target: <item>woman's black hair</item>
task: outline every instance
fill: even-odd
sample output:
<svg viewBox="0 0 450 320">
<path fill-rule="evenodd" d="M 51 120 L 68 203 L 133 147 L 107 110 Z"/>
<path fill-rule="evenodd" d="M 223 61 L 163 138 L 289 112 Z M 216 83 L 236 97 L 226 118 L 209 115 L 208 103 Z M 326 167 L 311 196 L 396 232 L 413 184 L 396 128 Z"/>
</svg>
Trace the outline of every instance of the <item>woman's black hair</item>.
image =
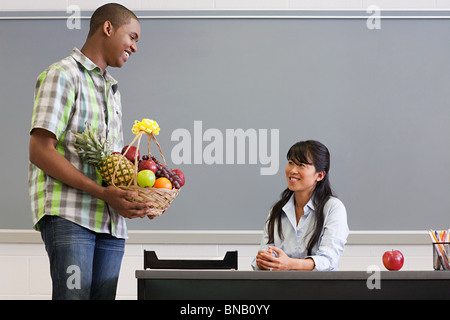
<svg viewBox="0 0 450 320">
<path fill-rule="evenodd" d="M 313 164 L 317 172 L 325 171 L 325 177 L 317 183 L 312 196 L 314 202 L 315 212 L 315 225 L 314 229 L 310 231 L 312 235 L 307 245 L 307 254 L 310 255 L 313 247 L 318 241 L 322 232 L 324 221 L 324 217 L 323 210 L 326 203 L 333 194 L 329 181 L 330 155 L 326 146 L 316 140 L 299 141 L 291 147 L 287 154 L 287 159 L 293 161 L 298 164 Z M 278 234 L 281 239 L 284 239 L 281 226 L 282 210 L 283 207 L 289 200 L 294 192 L 287 188 L 281 193 L 281 199 L 272 207 L 271 212 L 267 221 L 269 238 L 267 243 L 274 243 L 275 222 L 278 222 Z"/>
</svg>

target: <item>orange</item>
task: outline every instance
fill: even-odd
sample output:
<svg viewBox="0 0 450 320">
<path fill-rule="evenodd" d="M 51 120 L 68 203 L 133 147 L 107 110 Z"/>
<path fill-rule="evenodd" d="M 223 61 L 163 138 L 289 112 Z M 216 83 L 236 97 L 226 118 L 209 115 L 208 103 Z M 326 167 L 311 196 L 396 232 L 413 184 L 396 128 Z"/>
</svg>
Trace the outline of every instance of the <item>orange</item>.
<svg viewBox="0 0 450 320">
<path fill-rule="evenodd" d="M 154 182 L 153 188 L 161 188 L 172 189 L 172 185 L 169 179 L 168 179 L 164 177 L 159 177 L 161 178 L 156 179 L 155 184 Z"/>
</svg>

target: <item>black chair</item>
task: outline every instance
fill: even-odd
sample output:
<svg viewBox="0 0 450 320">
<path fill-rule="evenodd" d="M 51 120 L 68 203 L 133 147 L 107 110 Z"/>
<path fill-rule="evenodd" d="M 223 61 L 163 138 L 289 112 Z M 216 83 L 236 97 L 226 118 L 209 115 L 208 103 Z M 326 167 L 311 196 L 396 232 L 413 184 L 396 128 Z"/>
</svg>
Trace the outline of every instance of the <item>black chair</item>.
<svg viewBox="0 0 450 320">
<path fill-rule="evenodd" d="M 210 269 L 231 269 L 238 270 L 238 251 L 228 251 L 222 260 L 217 260 L 213 259 L 207 260 L 196 260 L 192 259 L 182 260 L 159 260 L 155 252 L 156 251 L 150 251 L 144 250 L 144 269 Z"/>
</svg>

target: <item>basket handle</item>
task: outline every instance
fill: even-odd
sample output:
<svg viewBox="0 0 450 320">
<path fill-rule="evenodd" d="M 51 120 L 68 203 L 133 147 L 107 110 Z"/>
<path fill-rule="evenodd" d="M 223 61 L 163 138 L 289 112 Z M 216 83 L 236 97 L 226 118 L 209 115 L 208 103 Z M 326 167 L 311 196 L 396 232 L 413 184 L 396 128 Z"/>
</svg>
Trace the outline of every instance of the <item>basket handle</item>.
<svg viewBox="0 0 450 320">
<path fill-rule="evenodd" d="M 137 186 L 137 178 L 138 166 L 137 153 L 139 149 L 141 139 L 143 134 L 147 132 L 144 131 L 140 131 L 133 140 L 128 146 L 124 153 L 126 154 L 130 148 L 136 141 L 137 139 L 137 147 L 135 156 L 134 171 L 134 185 Z M 166 165 L 166 161 L 162 152 L 161 146 L 160 145 L 153 134 L 154 133 L 147 133 L 148 143 L 148 152 L 151 157 L 152 155 L 150 151 L 150 143 L 152 139 L 154 140 L 158 148 L 163 161 L 164 165 Z M 120 158 L 114 170 L 112 180 L 112 185 L 115 186 L 115 176 L 123 157 L 120 157 Z M 131 184 L 131 180 L 128 185 L 129 187 Z"/>
<path fill-rule="evenodd" d="M 152 155 L 150 151 L 150 141 L 153 139 L 155 142 L 158 148 L 164 164 L 166 167 L 166 161 L 162 151 L 161 147 L 156 138 L 153 134 L 153 133 L 148 134 L 147 132 L 148 142 L 148 152 L 151 157 Z"/>
</svg>

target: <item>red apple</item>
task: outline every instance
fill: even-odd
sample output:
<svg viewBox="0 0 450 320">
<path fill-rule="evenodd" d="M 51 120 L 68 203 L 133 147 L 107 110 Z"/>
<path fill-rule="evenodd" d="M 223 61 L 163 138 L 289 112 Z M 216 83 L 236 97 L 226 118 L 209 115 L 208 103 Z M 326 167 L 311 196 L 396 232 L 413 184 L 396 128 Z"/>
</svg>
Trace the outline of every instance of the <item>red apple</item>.
<svg viewBox="0 0 450 320">
<path fill-rule="evenodd" d="M 401 269 L 403 265 L 404 261 L 404 258 L 402 254 L 399 250 L 390 250 L 392 251 L 387 251 L 383 254 L 383 258 L 382 258 L 384 266 L 389 270 L 392 271 L 396 271 Z"/>
<path fill-rule="evenodd" d="M 124 147 L 123 148 L 121 153 L 129 160 L 134 164 L 136 159 L 139 161 L 140 155 L 140 153 L 138 149 L 134 146 L 131 146 L 130 148 L 128 145 Z M 127 148 L 129 147 L 129 149 Z M 126 155 L 125 153 L 126 151 Z M 137 151 L 137 155 L 136 153 Z M 127 150 L 128 149 L 128 152 Z"/>
<path fill-rule="evenodd" d="M 157 166 L 155 162 L 151 160 L 141 160 L 139 163 L 138 167 L 138 171 L 146 170 L 150 170 L 154 172 L 152 173 L 156 173 L 157 169 Z"/>
<path fill-rule="evenodd" d="M 180 179 L 180 187 L 182 187 L 185 183 L 185 177 L 183 173 L 180 169 L 172 169 L 172 171 L 176 173 L 176 174 Z"/>
</svg>

